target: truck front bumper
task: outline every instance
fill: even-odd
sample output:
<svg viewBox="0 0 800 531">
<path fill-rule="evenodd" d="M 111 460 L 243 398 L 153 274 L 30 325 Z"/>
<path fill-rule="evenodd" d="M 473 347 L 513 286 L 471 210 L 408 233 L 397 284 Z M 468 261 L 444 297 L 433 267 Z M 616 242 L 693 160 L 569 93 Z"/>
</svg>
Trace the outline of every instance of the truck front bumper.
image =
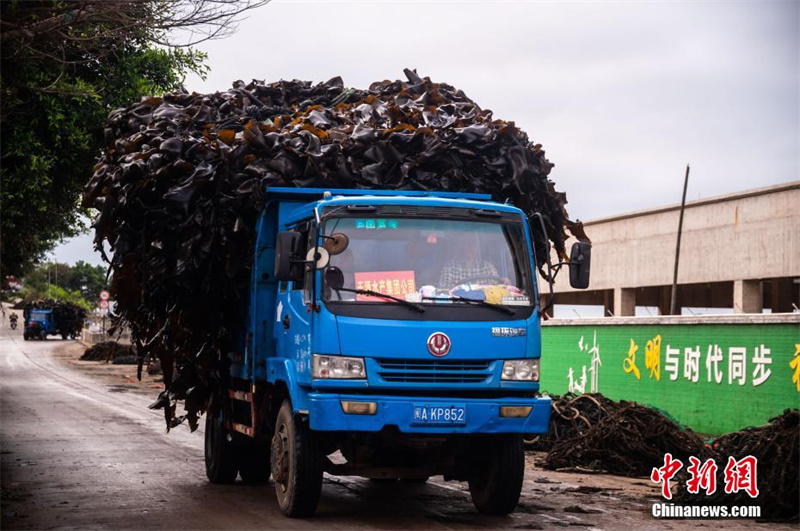
<svg viewBox="0 0 800 531">
<path fill-rule="evenodd" d="M 402 433 L 435 434 L 545 433 L 548 429 L 551 407 L 550 397 L 526 398 L 507 398 L 487 399 L 404 397 L 318 393 L 310 393 L 308 397 L 310 426 L 312 430 L 328 431 L 376 432 L 393 425 Z M 438 424 L 422 424 L 414 421 L 414 406 L 438 406 L 442 407 L 463 406 L 467 409 L 465 424 L 454 425 Z M 341 406 L 342 401 L 373 402 L 377 404 L 376 414 L 346 414 Z M 526 418 L 500 417 L 501 406 L 529 406 L 533 408 Z"/>
</svg>

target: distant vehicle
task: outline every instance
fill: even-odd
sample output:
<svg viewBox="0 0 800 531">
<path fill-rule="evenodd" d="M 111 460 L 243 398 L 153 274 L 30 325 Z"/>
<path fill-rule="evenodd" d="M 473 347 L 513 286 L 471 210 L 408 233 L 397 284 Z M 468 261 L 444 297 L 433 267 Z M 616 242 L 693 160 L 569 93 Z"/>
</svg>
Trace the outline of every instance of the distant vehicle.
<svg viewBox="0 0 800 531">
<path fill-rule="evenodd" d="M 33 309 L 26 312 L 25 319 L 25 324 L 23 336 L 25 340 L 34 339 L 46 340 L 48 335 L 60 335 L 65 340 L 69 338 L 76 339 L 82 327 L 83 323 L 75 320 L 59 320 L 52 309 Z"/>
</svg>

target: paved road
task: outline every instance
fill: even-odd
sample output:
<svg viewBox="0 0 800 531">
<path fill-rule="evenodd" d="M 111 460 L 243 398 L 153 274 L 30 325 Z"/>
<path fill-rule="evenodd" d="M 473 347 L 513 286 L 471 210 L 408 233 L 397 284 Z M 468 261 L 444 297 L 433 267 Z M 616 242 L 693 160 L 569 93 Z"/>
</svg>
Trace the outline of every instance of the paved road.
<svg viewBox="0 0 800 531">
<path fill-rule="evenodd" d="M 529 470 L 520 510 L 512 516 L 500 518 L 482 517 L 474 511 L 464 484 L 432 480 L 426 485 L 377 485 L 361 479 L 326 477 L 318 516 L 307 520 L 287 520 L 277 509 L 272 485 L 258 486 L 235 485 L 219 486 L 208 483 L 204 475 L 202 430 L 192 434 L 182 427 L 167 435 L 160 413 L 146 409 L 155 394 L 151 388 L 135 393 L 93 376 L 55 354 L 66 351 L 76 352 L 76 344 L 57 340 L 23 342 L 20 333 L 0 329 L 0 462 L 3 529 L 83 528 L 284 529 L 353 529 L 376 528 L 388 529 L 541 528 L 572 526 L 611 528 L 654 527 L 659 524 L 648 515 L 654 488 L 640 481 L 604 476 L 584 476 Z M 590 496 L 574 492 L 578 486 L 601 485 L 608 491 Z M 690 527 L 686 523 L 671 522 L 672 527 Z"/>
</svg>

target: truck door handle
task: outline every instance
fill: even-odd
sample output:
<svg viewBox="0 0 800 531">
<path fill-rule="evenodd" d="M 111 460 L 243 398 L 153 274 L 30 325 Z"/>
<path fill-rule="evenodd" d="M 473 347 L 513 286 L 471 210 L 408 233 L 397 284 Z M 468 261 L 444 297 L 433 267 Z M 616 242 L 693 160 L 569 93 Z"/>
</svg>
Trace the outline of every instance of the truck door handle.
<svg viewBox="0 0 800 531">
<path fill-rule="evenodd" d="M 283 318 L 282 322 L 284 329 L 285 329 L 289 330 L 291 321 L 289 313 Z"/>
</svg>

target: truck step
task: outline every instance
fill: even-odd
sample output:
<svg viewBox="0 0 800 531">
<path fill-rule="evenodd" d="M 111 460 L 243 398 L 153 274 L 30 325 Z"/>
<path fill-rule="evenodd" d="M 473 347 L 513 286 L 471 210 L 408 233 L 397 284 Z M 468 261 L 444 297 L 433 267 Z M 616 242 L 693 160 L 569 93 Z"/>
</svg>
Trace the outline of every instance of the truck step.
<svg viewBox="0 0 800 531">
<path fill-rule="evenodd" d="M 233 421 L 229 421 L 229 430 L 237 432 L 250 437 L 255 437 L 255 422 L 256 416 L 253 397 L 255 393 L 246 391 L 229 390 L 229 397 L 233 400 L 250 404 L 250 425 L 245 424 Z"/>
<path fill-rule="evenodd" d="M 245 435 L 249 437 L 254 437 L 255 435 L 254 429 L 250 426 L 246 426 L 246 425 L 234 422 L 231 422 L 231 428 L 232 430 Z"/>
<path fill-rule="evenodd" d="M 231 399 L 245 402 L 249 403 L 253 403 L 253 393 L 244 391 L 229 390 L 229 395 Z"/>
</svg>

